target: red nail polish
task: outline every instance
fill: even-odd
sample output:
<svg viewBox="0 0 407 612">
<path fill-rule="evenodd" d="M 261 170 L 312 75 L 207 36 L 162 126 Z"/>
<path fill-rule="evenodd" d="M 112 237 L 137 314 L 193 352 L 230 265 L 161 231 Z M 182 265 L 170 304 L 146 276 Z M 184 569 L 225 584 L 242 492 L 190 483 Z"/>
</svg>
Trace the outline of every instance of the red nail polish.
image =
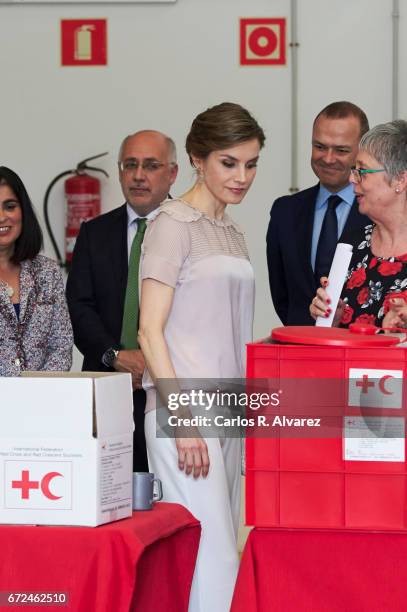
<svg viewBox="0 0 407 612">
<path fill-rule="evenodd" d="M 328 297 L 326 301 L 328 305 L 329 304 L 331 303 L 331 299 L 329 298 Z"/>
<path fill-rule="evenodd" d="M 330 317 L 329 316 L 329 312 L 326 312 L 325 315 L 326 318 Z"/>
</svg>

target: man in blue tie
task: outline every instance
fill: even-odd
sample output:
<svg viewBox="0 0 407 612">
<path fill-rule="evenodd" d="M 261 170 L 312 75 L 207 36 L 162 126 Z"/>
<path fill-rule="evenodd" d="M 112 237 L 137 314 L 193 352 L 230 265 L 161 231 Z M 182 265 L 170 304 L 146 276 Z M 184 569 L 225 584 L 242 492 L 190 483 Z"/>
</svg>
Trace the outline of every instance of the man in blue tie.
<svg viewBox="0 0 407 612">
<path fill-rule="evenodd" d="M 144 434 L 144 418 L 145 394 L 141 387 L 141 379 L 144 368 L 144 359 L 137 342 L 138 322 L 138 269 L 142 242 L 147 221 L 152 219 L 157 214 L 159 205 L 168 197 L 170 188 L 177 176 L 176 152 L 174 142 L 164 134 L 151 130 L 143 130 L 125 138 L 120 148 L 118 162 L 120 183 L 126 204 L 82 225 L 75 245 L 72 264 L 67 283 L 67 298 L 74 331 L 75 344 L 84 357 L 83 370 L 128 372 L 132 375 L 135 430 L 134 435 L 133 471 L 148 472 L 148 467 Z"/>
<path fill-rule="evenodd" d="M 320 277 L 328 274 L 337 243 L 343 235 L 369 223 L 369 219 L 359 213 L 352 186 L 349 182 L 350 169 L 355 163 L 360 138 L 369 128 L 367 117 L 359 107 L 347 101 L 340 101 L 328 105 L 316 117 L 313 124 L 311 166 L 319 181 L 317 185 L 294 194 L 278 198 L 272 206 L 267 236 L 267 258 L 271 295 L 276 312 L 284 325 L 315 325 L 309 314 L 309 305 L 319 284 Z"/>
</svg>

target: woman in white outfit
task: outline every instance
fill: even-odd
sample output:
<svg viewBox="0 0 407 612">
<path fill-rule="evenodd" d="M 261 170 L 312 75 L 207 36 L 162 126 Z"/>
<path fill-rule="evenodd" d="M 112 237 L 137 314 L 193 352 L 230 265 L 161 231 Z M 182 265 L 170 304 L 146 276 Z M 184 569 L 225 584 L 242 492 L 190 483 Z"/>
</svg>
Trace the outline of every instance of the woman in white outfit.
<svg viewBox="0 0 407 612">
<path fill-rule="evenodd" d="M 260 151 L 265 139 L 263 131 L 249 112 L 237 104 L 222 103 L 203 112 L 194 119 L 185 147 L 197 175 L 196 183 L 181 198 L 167 201 L 146 231 L 141 268 L 142 283 L 139 340 L 148 368 L 142 383 L 147 392 L 145 431 L 150 468 L 163 482 L 164 500 L 184 504 L 202 523 L 202 534 L 189 605 L 190 612 L 229 612 L 238 566 L 236 542 L 240 500 L 240 439 L 228 437 L 208 437 L 196 427 L 182 427 L 191 415 L 188 405 L 175 412 L 167 409 L 169 393 L 179 393 L 186 381 L 193 379 L 239 379 L 245 376 L 245 344 L 251 340 L 254 304 L 254 278 L 242 230 L 225 212 L 226 206 L 240 203 L 252 184 Z M 164 422 L 171 415 L 180 419 L 172 436 L 156 435 L 156 406 L 164 406 Z"/>
</svg>

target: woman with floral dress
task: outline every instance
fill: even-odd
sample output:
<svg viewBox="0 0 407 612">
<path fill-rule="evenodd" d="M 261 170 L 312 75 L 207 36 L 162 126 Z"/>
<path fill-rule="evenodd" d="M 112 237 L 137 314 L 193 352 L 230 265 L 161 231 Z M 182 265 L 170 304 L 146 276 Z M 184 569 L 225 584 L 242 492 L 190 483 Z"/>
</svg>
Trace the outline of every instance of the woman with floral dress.
<svg viewBox="0 0 407 612">
<path fill-rule="evenodd" d="M 362 137 L 355 166 L 351 171 L 351 177 L 360 212 L 373 220 L 371 224 L 348 237 L 353 246 L 353 255 L 333 325 L 346 327 L 351 323 L 373 324 L 381 327 L 407 326 L 407 122 L 401 119 L 374 127 Z M 319 316 L 329 316 L 331 310 L 326 278 L 322 278 L 320 287 L 310 306 L 310 313 L 315 319 Z"/>
</svg>

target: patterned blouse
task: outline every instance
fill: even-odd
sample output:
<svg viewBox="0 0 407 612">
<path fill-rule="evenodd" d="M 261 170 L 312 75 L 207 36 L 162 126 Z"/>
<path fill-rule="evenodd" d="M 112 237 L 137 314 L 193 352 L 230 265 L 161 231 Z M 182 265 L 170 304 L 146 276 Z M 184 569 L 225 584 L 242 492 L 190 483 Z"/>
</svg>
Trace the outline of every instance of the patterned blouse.
<svg viewBox="0 0 407 612">
<path fill-rule="evenodd" d="M 20 306 L 19 319 L 7 291 L 6 285 L 0 282 L 0 376 L 18 376 L 23 370 L 43 370 L 66 371 L 70 369 L 72 361 L 73 335 L 65 299 L 63 279 L 57 264 L 43 255 L 39 255 L 32 260 L 26 260 L 21 263 L 20 278 Z"/>
<path fill-rule="evenodd" d="M 381 326 L 384 315 L 387 311 L 387 296 L 393 293 L 401 293 L 407 289 L 407 253 L 396 257 L 385 258 L 374 256 L 371 251 L 371 242 L 374 223 L 362 229 L 363 234 L 355 242 L 352 259 L 345 284 L 341 296 L 346 304 L 345 310 L 340 323 L 340 327 L 348 327 L 352 322 Z"/>
</svg>

